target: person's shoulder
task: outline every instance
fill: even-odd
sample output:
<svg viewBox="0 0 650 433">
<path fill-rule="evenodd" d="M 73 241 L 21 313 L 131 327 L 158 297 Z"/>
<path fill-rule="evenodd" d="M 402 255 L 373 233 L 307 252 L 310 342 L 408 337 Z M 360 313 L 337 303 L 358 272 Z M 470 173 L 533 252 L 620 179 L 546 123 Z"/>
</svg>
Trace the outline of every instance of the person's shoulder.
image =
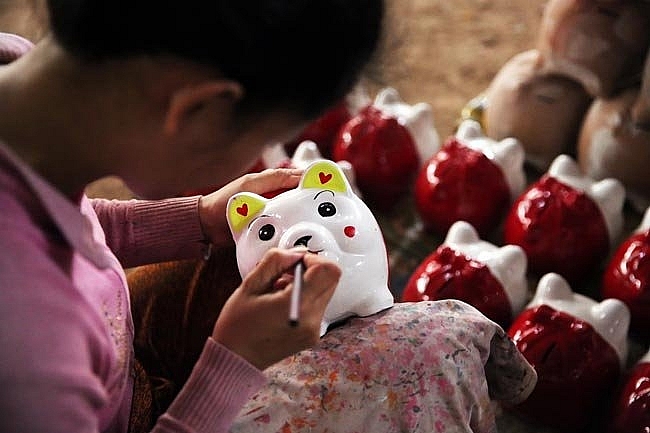
<svg viewBox="0 0 650 433">
<path fill-rule="evenodd" d="M 71 252 L 65 259 L 65 244 L 42 243 L 31 230 L 22 227 L 18 229 L 14 227 L 0 227 L 0 341 L 4 347 L 11 347 L 10 351 L 0 356 L 1 363 L 28 375 L 46 369 L 57 369 L 59 362 L 71 363 L 80 368 L 92 369 L 103 363 L 95 364 L 93 360 L 109 360 L 114 350 L 109 335 L 97 309 L 88 303 L 71 276 L 70 270 L 64 266 L 67 261 L 69 268 L 75 267 Z M 41 359 L 35 364 L 35 359 Z"/>
<path fill-rule="evenodd" d="M 41 326 L 51 318 L 57 318 L 49 324 L 54 327 L 67 322 L 75 322 L 91 333 L 103 328 L 103 324 L 98 316 L 97 309 L 90 305 L 79 289 L 78 282 L 73 279 L 74 267 L 79 264 L 74 252 L 62 235 L 53 225 L 49 228 L 16 215 L 15 219 L 7 219 L 0 216 L 0 328 L 13 322 L 20 322 L 27 326 Z"/>
<path fill-rule="evenodd" d="M 56 263 L 51 256 L 62 244 L 62 240 L 56 230 L 51 230 L 48 234 L 48 230 L 34 221 L 27 212 L 18 209 L 0 215 L 0 285 L 4 286 L 14 280 L 24 281 L 30 279 L 34 280 L 39 278 L 50 279 L 60 272 Z"/>
</svg>

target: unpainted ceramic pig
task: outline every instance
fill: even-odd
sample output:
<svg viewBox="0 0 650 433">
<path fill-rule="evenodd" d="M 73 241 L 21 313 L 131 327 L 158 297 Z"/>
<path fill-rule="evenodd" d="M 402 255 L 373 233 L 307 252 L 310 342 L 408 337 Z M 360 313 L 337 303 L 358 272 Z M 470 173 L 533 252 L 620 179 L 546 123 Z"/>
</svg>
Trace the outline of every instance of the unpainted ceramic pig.
<svg viewBox="0 0 650 433">
<path fill-rule="evenodd" d="M 609 99 L 597 99 L 590 108 L 584 120 L 578 143 L 578 162 L 585 173 L 596 179 L 611 177 L 620 180 L 626 188 L 627 198 L 637 211 L 642 212 L 650 205 L 650 177 L 647 172 L 650 165 L 650 122 L 650 117 L 646 119 L 639 102 L 643 99 L 638 87 L 632 87 Z M 635 118 L 632 111 L 636 106 L 640 117 Z"/>
<path fill-rule="evenodd" d="M 509 245 L 501 247 L 480 239 L 478 234 L 472 225 L 464 221 L 458 221 L 452 225 L 444 241 L 435 251 L 422 261 L 411 275 L 402 294 L 402 302 L 414 302 L 445 299 L 456 299 L 461 300 L 475 307 L 489 318 L 506 328 L 511 324 L 512 320 L 522 309 L 528 298 L 528 289 L 526 277 L 526 257 L 524 251 L 519 246 Z"/>
<path fill-rule="evenodd" d="M 315 141 L 320 153 L 329 160 L 332 156 L 333 145 L 342 126 L 346 123 L 362 109 L 366 107 L 372 102 L 363 83 L 360 83 L 341 100 L 333 106 L 328 109 L 318 117 L 305 126 L 297 136 L 282 145 L 288 154 L 293 154 L 299 145 L 305 141 Z"/>
<path fill-rule="evenodd" d="M 531 396 L 524 402 L 513 409 L 525 417 L 540 423 L 554 427 L 564 432 L 583 431 L 601 410 L 605 409 L 606 399 L 614 392 L 627 358 L 627 334 L 629 323 L 629 310 L 620 300 L 608 299 L 599 303 L 584 295 L 573 293 L 567 281 L 558 274 L 548 273 L 540 279 L 535 296 L 525 309 L 515 320 L 507 332 L 520 351 L 537 372 L 538 382 Z"/>
<path fill-rule="evenodd" d="M 325 334 L 329 325 L 354 315 L 367 316 L 392 306 L 394 301 L 388 286 L 388 272 L 387 253 L 381 230 L 372 213 L 362 200 L 355 195 L 349 183 L 339 166 L 330 160 L 321 160 L 312 163 L 305 171 L 298 188 L 284 192 L 270 199 L 251 193 L 239 193 L 230 198 L 227 208 L 227 218 L 236 246 L 237 263 L 243 278 L 254 268 L 266 251 L 273 247 L 286 248 L 303 245 L 312 253 L 321 255 L 336 262 L 342 270 L 342 275 L 334 294 L 325 312 L 321 328 L 321 336 Z"/>
<path fill-rule="evenodd" d="M 543 72 L 568 76 L 581 83 L 593 97 L 609 97 L 633 83 L 641 71 L 650 40 L 650 18 L 647 2 L 634 0 L 550 0 L 546 5 L 542 19 L 537 46 L 544 58 Z"/>
<path fill-rule="evenodd" d="M 483 125 L 488 136 L 498 140 L 513 137 L 518 139 L 524 148 L 526 160 L 538 170 L 545 171 L 556 156 L 564 153 L 571 154 L 575 153 L 575 144 L 582 121 L 591 99 L 581 84 L 565 76 L 541 73 L 543 59 L 538 50 L 530 50 L 515 55 L 500 69 L 484 93 Z"/>
</svg>

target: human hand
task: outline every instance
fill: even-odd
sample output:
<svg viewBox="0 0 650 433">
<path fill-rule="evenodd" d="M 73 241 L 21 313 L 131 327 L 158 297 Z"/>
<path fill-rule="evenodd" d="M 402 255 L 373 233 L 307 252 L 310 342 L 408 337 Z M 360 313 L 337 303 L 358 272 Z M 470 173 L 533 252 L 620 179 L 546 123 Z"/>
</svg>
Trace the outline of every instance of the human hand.
<svg viewBox="0 0 650 433">
<path fill-rule="evenodd" d="M 321 322 L 326 308 L 340 278 L 341 271 L 334 262 L 302 249 L 283 250 L 275 248 L 268 251 L 257 265 L 247 276 L 225 304 L 214 327 L 212 337 L 221 344 L 242 357 L 258 368 L 262 370 L 290 355 L 313 345 L 319 340 Z M 301 259 L 305 267 L 299 308 L 300 320 L 298 326 L 290 326 L 288 321 L 291 295 L 293 284 L 289 274 Z"/>
<path fill-rule="evenodd" d="M 299 183 L 303 170 L 297 169 L 267 169 L 261 172 L 246 174 L 234 180 L 213 193 L 202 197 L 199 201 L 199 217 L 204 235 L 215 245 L 222 245 L 231 240 L 230 233 L 226 218 L 226 206 L 230 197 L 239 192 L 253 192 L 261 195 L 278 190 L 295 188 Z"/>
</svg>

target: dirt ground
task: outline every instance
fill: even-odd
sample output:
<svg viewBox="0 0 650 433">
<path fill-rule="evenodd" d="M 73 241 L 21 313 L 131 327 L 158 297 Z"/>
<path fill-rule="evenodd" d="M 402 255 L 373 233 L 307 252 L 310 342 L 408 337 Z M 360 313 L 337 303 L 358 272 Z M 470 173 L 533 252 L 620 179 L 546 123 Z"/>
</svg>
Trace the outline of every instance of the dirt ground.
<svg viewBox="0 0 650 433">
<path fill-rule="evenodd" d="M 436 126 L 442 138 L 451 134 L 461 108 L 470 99 L 485 88 L 505 62 L 514 55 L 534 46 L 545 0 L 529 0 L 521 3 L 510 0 L 460 0 L 453 2 L 441 0 L 393 0 L 389 10 L 390 29 L 382 64 L 380 78 L 384 84 L 397 88 L 406 102 L 427 102 L 432 105 Z"/>
</svg>

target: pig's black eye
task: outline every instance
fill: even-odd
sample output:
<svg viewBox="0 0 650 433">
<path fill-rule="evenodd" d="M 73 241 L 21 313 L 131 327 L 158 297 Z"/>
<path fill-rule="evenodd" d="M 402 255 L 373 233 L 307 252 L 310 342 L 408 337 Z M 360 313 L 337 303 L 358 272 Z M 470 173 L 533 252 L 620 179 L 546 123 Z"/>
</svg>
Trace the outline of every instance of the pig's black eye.
<svg viewBox="0 0 650 433">
<path fill-rule="evenodd" d="M 323 217 L 330 217 L 336 214 L 336 208 L 333 203 L 329 202 L 322 202 L 318 207 L 318 213 Z"/>
<path fill-rule="evenodd" d="M 259 229 L 258 236 L 260 240 L 265 241 L 272 239 L 275 233 L 275 228 L 274 226 L 270 224 L 266 224 Z"/>
</svg>

